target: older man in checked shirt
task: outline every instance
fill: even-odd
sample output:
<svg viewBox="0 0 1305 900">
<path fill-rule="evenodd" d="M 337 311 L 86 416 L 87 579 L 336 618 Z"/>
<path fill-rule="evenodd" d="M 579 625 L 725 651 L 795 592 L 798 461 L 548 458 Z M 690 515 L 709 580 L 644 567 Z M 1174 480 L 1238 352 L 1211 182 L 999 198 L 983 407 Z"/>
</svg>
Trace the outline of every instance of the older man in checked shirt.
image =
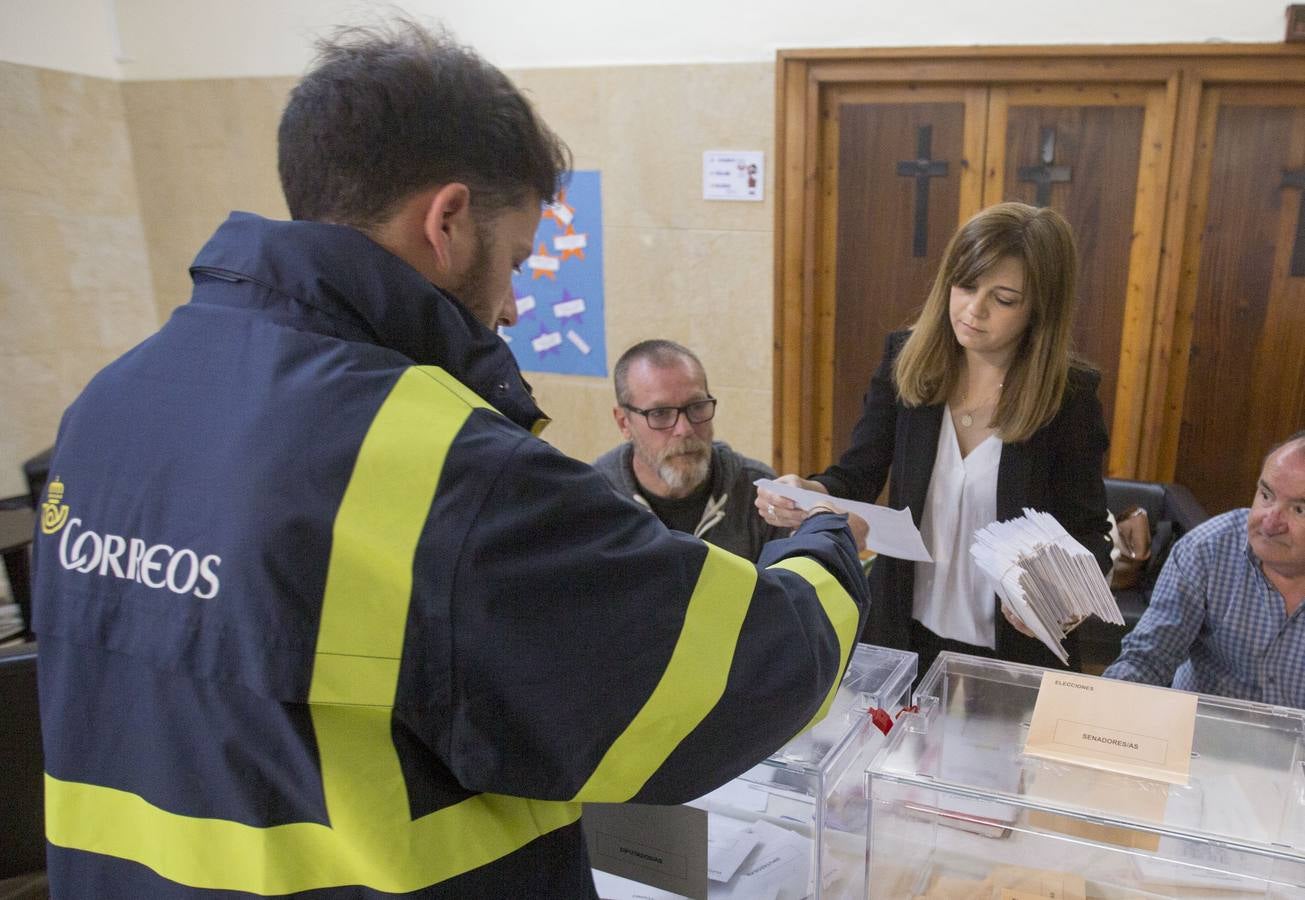
<svg viewBox="0 0 1305 900">
<path fill-rule="evenodd" d="M 1124 638 L 1121 655 L 1103 674 L 1109 677 L 1287 706 L 1305 707 L 1305 563 L 1305 430 L 1272 449 L 1265 459 L 1252 506 L 1227 512 L 1200 525 L 1177 542 L 1162 571 L 1147 609 L 1133 631 Z"/>
</svg>

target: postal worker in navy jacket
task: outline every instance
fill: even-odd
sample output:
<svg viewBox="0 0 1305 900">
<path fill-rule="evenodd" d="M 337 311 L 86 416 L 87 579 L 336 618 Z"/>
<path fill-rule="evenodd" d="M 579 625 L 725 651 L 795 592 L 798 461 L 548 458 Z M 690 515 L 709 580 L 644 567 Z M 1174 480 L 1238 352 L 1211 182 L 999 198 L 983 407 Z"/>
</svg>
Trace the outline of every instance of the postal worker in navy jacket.
<svg viewBox="0 0 1305 900">
<path fill-rule="evenodd" d="M 337 34 L 291 97 L 280 127 L 278 163 L 293 222 L 233 213 L 193 262 L 194 295 L 158 332 L 98 374 L 64 416 L 36 543 L 36 583 L 50 880 L 54 897 L 593 897 L 579 821 L 583 801 L 685 802 L 750 768 L 824 713 L 846 665 L 868 601 L 856 551 L 865 523 L 819 509 L 787 540 L 771 543 L 757 565 L 665 527 L 586 467 L 532 435 L 543 418 L 494 326 L 515 320 L 509 275 L 529 255 L 542 201 L 553 198 L 568 154 L 503 74 L 444 37 L 405 25 Z"/>
</svg>

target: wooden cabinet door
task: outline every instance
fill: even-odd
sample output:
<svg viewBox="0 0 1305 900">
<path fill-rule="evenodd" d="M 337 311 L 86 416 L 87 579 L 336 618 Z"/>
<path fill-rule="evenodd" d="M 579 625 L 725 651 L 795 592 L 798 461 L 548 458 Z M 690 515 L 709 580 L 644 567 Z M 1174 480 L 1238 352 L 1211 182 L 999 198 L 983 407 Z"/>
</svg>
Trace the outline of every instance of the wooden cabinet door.
<svg viewBox="0 0 1305 900">
<path fill-rule="evenodd" d="M 990 101 L 983 206 L 1009 199 L 1058 209 L 1072 225 L 1079 253 L 1078 304 L 1074 335 L 1076 351 L 1102 373 L 1099 395 L 1112 438 L 1108 473 L 1128 477 L 1134 473 L 1141 434 L 1166 188 L 1163 172 L 1167 171 L 1173 112 L 1164 85 L 1093 84 L 993 87 Z"/>
<path fill-rule="evenodd" d="M 826 181 L 834 189 L 824 199 L 822 248 L 817 290 L 827 294 L 828 331 L 816 345 L 831 348 L 832 358 L 817 369 L 827 376 L 817 393 L 822 402 L 821 418 L 829 424 L 827 445 L 816 448 L 826 464 L 840 455 L 861 412 L 862 397 L 881 358 L 886 334 L 911 324 L 922 307 L 947 243 L 958 224 L 980 208 L 986 88 L 944 87 L 863 86 L 843 88 L 830 94 L 824 116 L 825 173 L 837 173 Z"/>
<path fill-rule="evenodd" d="M 1176 460 L 1174 479 L 1190 488 L 1211 514 L 1250 504 L 1266 449 L 1305 425 L 1305 211 L 1305 87 L 1212 87 L 1203 95 L 1194 165 L 1194 187 L 1174 341 L 1178 357 L 1170 377 L 1170 402 L 1183 410 L 1169 458 Z"/>
<path fill-rule="evenodd" d="M 999 200 L 1044 201 L 1067 215 L 1079 242 L 1081 269 L 1076 341 L 1079 352 L 1102 371 L 1101 397 L 1111 434 L 1107 474 L 1186 484 L 1215 512 L 1248 502 L 1266 447 L 1305 426 L 1305 173 L 1305 44 L 826 49 L 781 52 L 778 64 L 776 175 L 775 462 L 787 472 L 822 469 L 843 449 L 887 331 L 909 323 L 923 301 L 949 235 L 967 216 Z M 921 181 L 928 184 L 923 220 L 916 217 Z"/>
</svg>

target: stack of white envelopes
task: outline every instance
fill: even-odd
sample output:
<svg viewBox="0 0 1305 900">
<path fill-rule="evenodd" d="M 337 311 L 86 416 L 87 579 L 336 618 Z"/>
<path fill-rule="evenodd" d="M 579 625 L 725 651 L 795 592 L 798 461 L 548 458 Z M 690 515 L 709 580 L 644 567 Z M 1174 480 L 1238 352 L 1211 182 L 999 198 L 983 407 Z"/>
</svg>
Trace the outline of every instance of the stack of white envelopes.
<svg viewBox="0 0 1305 900">
<path fill-rule="evenodd" d="M 1122 625 L 1124 620 L 1094 555 L 1068 533 L 1052 515 L 1025 507 L 1024 516 L 1003 522 L 995 522 L 976 531 L 970 552 L 980 567 L 994 582 L 1005 607 L 1012 612 L 1065 664 L 1069 657 L 1062 644 L 1064 637 L 1089 615 L 1096 615 L 1106 622 Z"/>
</svg>

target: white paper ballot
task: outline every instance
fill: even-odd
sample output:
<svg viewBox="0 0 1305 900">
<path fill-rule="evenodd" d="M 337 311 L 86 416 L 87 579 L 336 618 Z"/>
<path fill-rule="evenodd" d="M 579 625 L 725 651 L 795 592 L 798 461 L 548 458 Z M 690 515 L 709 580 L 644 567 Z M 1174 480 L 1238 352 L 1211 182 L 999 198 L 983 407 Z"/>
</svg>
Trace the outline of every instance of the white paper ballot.
<svg viewBox="0 0 1305 900">
<path fill-rule="evenodd" d="M 933 562 L 908 509 L 896 510 L 882 506 L 836 497 L 800 488 L 769 479 L 757 479 L 754 484 L 781 496 L 791 499 L 803 510 L 816 505 L 833 505 L 859 516 L 870 525 L 865 547 L 884 555 L 906 560 Z"/>
<path fill-rule="evenodd" d="M 747 823 L 724 816 L 709 814 L 708 821 L 708 877 L 710 881 L 726 882 L 733 878 L 738 869 L 760 841 L 753 833 Z"/>
<path fill-rule="evenodd" d="M 1069 657 L 1061 642 L 1070 630 L 1091 613 L 1112 624 L 1124 625 L 1124 619 L 1093 555 L 1067 532 L 1052 515 L 1025 507 L 1023 516 L 1003 522 L 994 522 L 976 531 L 970 552 L 977 564 L 992 580 L 1004 604 L 1065 664 Z"/>
<path fill-rule="evenodd" d="M 731 879 L 725 883 L 713 881 L 709 883 L 709 899 L 714 900 L 752 900 L 756 898 L 773 898 L 779 896 L 807 897 L 811 895 L 808 883 L 812 843 L 810 839 L 763 820 L 751 825 L 751 833 L 759 844 Z"/>
</svg>

